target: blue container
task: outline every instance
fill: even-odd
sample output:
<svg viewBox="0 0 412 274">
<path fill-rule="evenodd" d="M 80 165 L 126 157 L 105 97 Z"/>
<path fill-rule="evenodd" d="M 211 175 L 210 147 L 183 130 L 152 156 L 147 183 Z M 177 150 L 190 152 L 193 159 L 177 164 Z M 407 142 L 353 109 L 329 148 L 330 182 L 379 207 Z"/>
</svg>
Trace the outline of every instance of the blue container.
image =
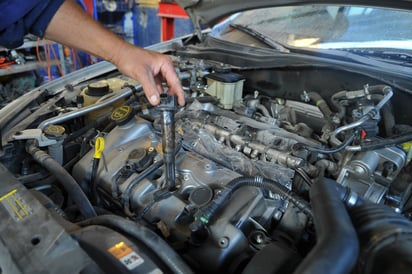
<svg viewBox="0 0 412 274">
<path fill-rule="evenodd" d="M 186 19 L 176 18 L 174 21 L 174 38 L 186 35 L 194 32 L 194 28 L 192 23 L 190 19 Z"/>
<path fill-rule="evenodd" d="M 158 14 L 158 8 L 154 7 L 136 6 L 134 10 L 135 15 L 134 17 L 135 23 L 134 21 L 135 26 L 134 31 L 134 44 L 143 47 L 151 45 L 160 42 L 161 21 L 157 14 Z"/>
</svg>

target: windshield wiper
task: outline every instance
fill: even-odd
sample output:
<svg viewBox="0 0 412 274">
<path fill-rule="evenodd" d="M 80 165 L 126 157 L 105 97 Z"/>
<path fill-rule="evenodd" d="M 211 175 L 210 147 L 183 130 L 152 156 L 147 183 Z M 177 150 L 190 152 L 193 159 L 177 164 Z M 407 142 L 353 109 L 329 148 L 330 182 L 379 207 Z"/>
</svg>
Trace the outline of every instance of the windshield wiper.
<svg viewBox="0 0 412 274">
<path fill-rule="evenodd" d="M 394 49 L 374 48 L 341 48 L 340 50 L 349 52 L 366 57 L 371 57 L 369 58 L 377 59 L 384 62 L 400 65 L 408 66 L 412 67 L 412 54 L 408 52 L 401 51 L 395 51 Z"/>
<path fill-rule="evenodd" d="M 274 41 L 270 39 L 266 36 L 245 25 L 239 24 L 230 24 L 231 27 L 235 29 L 243 32 L 253 37 L 259 41 L 272 48 L 282 52 L 286 52 L 289 53 L 290 51 L 289 49 L 280 43 Z"/>
</svg>

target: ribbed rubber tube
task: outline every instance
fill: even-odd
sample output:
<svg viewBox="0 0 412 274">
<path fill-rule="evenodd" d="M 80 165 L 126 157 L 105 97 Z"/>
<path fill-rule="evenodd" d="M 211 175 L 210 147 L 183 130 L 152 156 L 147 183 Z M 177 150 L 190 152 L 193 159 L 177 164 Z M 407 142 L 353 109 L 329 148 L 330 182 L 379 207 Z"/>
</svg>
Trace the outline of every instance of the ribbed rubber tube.
<svg viewBox="0 0 412 274">
<path fill-rule="evenodd" d="M 412 265 L 412 223 L 402 215 L 394 212 L 391 208 L 385 206 L 373 204 L 364 204 L 348 210 L 354 226 L 358 233 L 361 251 L 358 267 L 358 273 L 371 274 L 377 273 L 384 274 L 404 274 L 411 273 Z"/>
<path fill-rule="evenodd" d="M 141 242 L 154 252 L 163 263 L 170 269 L 171 273 L 180 274 L 189 274 L 193 272 L 175 251 L 162 239 L 156 233 L 145 227 L 139 224 L 115 215 L 103 215 L 86 220 L 77 224 L 81 226 L 98 225 L 108 227 L 122 233 L 127 234 L 132 237 Z"/>
<path fill-rule="evenodd" d="M 309 217 L 313 218 L 311 209 L 305 200 L 297 196 L 291 191 L 284 186 L 275 181 L 267 179 L 260 177 L 250 177 L 246 176 L 236 178 L 229 182 L 224 191 L 218 196 L 204 209 L 198 214 L 197 219 L 203 223 L 207 224 L 212 221 L 216 214 L 223 206 L 227 200 L 228 200 L 232 193 L 242 187 L 249 186 L 261 188 L 277 193 L 285 197 L 299 209 Z"/>
<path fill-rule="evenodd" d="M 294 272 L 294 274 L 347 274 L 351 272 L 357 261 L 359 252 L 359 245 L 357 235 L 345 206 L 341 199 L 342 193 L 340 193 L 342 189 L 335 181 L 324 179 L 313 184 L 310 190 L 310 199 L 312 207 L 317 238 L 316 244 Z"/>
</svg>

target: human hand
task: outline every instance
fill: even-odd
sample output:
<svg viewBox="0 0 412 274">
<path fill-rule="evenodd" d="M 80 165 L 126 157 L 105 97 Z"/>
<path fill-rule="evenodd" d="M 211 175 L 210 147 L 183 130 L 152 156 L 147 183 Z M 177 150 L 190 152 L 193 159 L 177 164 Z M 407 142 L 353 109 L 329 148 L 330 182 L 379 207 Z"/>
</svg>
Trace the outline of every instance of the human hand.
<svg viewBox="0 0 412 274">
<path fill-rule="evenodd" d="M 89 15 L 83 11 L 81 7 L 73 1 L 64 1 L 64 2 L 53 17 L 46 29 L 46 38 L 50 39 L 80 50 L 88 52 L 111 62 L 124 74 L 139 81 L 147 97 L 152 105 L 157 105 L 160 101 L 160 95 L 163 91 L 161 82 L 166 81 L 170 95 L 176 95 L 178 98 L 178 103 L 183 106 L 185 102 L 183 89 L 174 68 L 171 60 L 168 56 L 137 47 L 125 41 L 106 29 Z"/>
<path fill-rule="evenodd" d="M 169 94 L 177 96 L 179 105 L 183 106 L 185 103 L 183 90 L 179 78 L 175 71 L 171 58 L 165 55 L 155 52 L 147 50 L 128 44 L 115 54 L 111 62 L 116 65 L 120 72 L 139 81 L 142 85 L 146 96 L 152 105 L 157 105 L 160 101 L 160 95 L 163 91 L 162 82 L 165 81 L 168 87 Z"/>
</svg>

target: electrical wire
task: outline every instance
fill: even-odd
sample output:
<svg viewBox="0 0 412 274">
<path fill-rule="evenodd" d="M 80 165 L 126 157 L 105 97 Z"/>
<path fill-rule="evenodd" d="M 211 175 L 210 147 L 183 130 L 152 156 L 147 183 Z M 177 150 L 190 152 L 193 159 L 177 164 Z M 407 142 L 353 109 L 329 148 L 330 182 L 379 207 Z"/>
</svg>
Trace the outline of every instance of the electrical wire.
<svg viewBox="0 0 412 274">
<path fill-rule="evenodd" d="M 47 67 L 46 67 L 48 79 L 49 82 L 51 79 L 51 67 L 50 56 L 49 49 L 46 43 L 45 45 L 44 43 L 43 47 L 45 54 L 45 58 Z"/>
<path fill-rule="evenodd" d="M 40 54 L 40 38 L 38 38 L 36 42 L 36 56 L 38 61 L 41 67 L 42 66 L 45 70 L 46 68 L 46 66 L 45 66 Z"/>
<path fill-rule="evenodd" d="M 311 187 L 313 182 L 312 181 L 308 174 L 307 175 L 306 171 L 299 167 L 299 168 L 294 169 L 295 171 L 303 180 L 309 187 Z"/>
<path fill-rule="evenodd" d="M 70 53 L 72 61 L 72 70 L 75 71 L 77 70 L 77 62 L 75 50 L 71 48 L 70 51 Z"/>
<path fill-rule="evenodd" d="M 63 76 L 64 75 L 63 70 L 61 66 L 57 55 L 54 48 L 53 44 L 49 44 L 49 46 L 53 54 L 56 64 L 57 67 L 61 76 Z"/>
</svg>

